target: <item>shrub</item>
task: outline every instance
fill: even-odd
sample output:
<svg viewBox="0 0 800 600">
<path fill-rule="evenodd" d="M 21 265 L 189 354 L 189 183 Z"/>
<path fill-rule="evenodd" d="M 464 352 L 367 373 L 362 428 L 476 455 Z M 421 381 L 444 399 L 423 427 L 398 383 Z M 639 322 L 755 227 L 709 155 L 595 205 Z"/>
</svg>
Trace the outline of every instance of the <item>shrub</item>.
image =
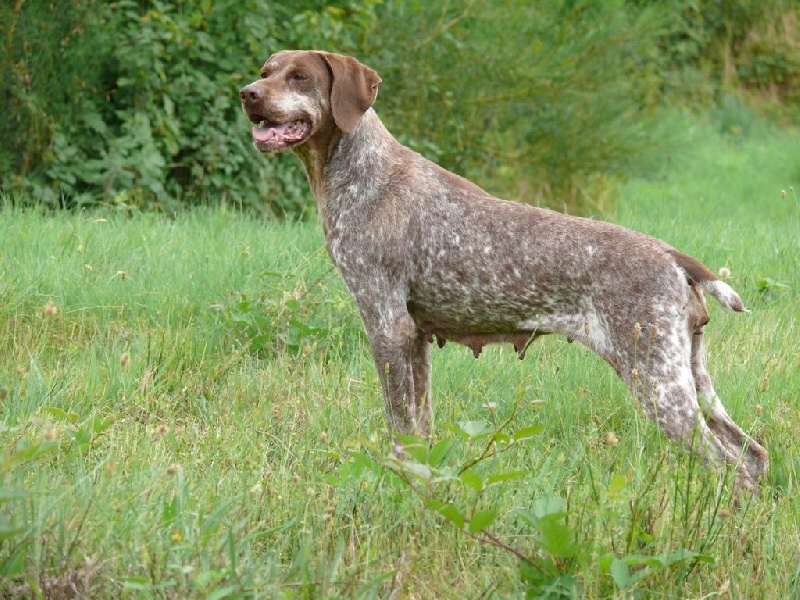
<svg viewBox="0 0 800 600">
<path fill-rule="evenodd" d="M 370 25 L 372 2 L 366 1 L 349 11 L 327 8 L 319 1 L 288 7 L 280 1 L 252 0 L 244 5 L 238 0 L 123 1 L 105 4 L 90 0 L 76 0 L 63 8 L 42 0 L 2 8 L 3 21 L 11 23 L 2 62 L 4 92 L 12 98 L 11 110 L 0 118 L 0 129 L 13 144 L 0 151 L 0 184 L 8 191 L 26 191 L 47 206 L 108 202 L 173 211 L 180 202 L 222 201 L 280 215 L 301 216 L 308 210 L 309 200 L 299 163 L 287 156 L 264 162 L 252 149 L 236 95 L 238 88 L 256 75 L 258 66 L 272 50 L 296 44 L 315 46 L 338 44 L 343 51 L 352 51 L 356 38 L 350 32 Z"/>
</svg>

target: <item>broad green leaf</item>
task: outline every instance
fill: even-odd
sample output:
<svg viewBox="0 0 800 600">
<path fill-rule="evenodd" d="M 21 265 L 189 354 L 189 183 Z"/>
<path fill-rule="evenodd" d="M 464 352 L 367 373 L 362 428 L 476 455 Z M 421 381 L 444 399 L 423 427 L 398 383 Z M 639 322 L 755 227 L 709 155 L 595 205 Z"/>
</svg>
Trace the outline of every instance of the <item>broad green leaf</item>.
<svg viewBox="0 0 800 600">
<path fill-rule="evenodd" d="M 79 417 L 76 413 L 69 412 L 69 413 L 57 407 L 48 407 L 46 406 L 39 409 L 43 412 L 51 415 L 57 418 L 62 419 L 74 424 L 78 421 Z"/>
<path fill-rule="evenodd" d="M 463 530 L 465 525 L 465 519 L 456 506 L 450 503 L 445 503 L 434 499 L 426 501 L 427 506 L 440 514 L 453 523 L 457 527 Z"/>
<path fill-rule="evenodd" d="M 450 452 L 455 444 L 455 440 L 448 438 L 437 443 L 430 449 L 428 457 L 428 463 L 434 467 L 439 466 Z"/>
<path fill-rule="evenodd" d="M 534 437 L 540 434 L 545 428 L 541 425 L 537 425 L 529 427 L 523 428 L 516 431 L 512 434 L 512 438 L 517 442 Z"/>
<path fill-rule="evenodd" d="M 410 461 L 402 461 L 402 467 L 403 471 L 418 478 L 426 480 L 430 480 L 432 476 L 432 470 L 428 465 L 421 463 Z"/>
<path fill-rule="evenodd" d="M 502 473 L 489 477 L 486 481 L 486 485 L 487 487 L 503 482 L 522 478 L 528 475 L 528 471 L 524 470 L 516 470 L 513 471 Z"/>
<path fill-rule="evenodd" d="M 557 558 L 569 558 L 574 556 L 577 552 L 578 548 L 574 541 L 574 532 L 570 527 L 560 521 L 562 516 L 553 514 L 540 519 L 538 526 L 540 534 L 540 542 L 543 548 L 553 556 Z"/>
<path fill-rule="evenodd" d="M 458 423 L 458 428 L 471 438 L 477 437 L 485 433 L 489 427 L 489 423 L 486 421 L 463 421 Z"/>
<path fill-rule="evenodd" d="M 469 522 L 468 528 L 471 533 L 478 533 L 489 527 L 496 519 L 498 515 L 498 511 L 495 508 L 490 510 L 480 511 L 475 512 Z"/>
<path fill-rule="evenodd" d="M 238 586 L 228 586 L 217 589 L 206 598 L 209 600 L 219 600 L 236 595 L 236 593 L 241 591 L 241 588 Z"/>
<path fill-rule="evenodd" d="M 563 499 L 556 497 L 549 497 L 545 498 L 540 498 L 534 501 L 533 508 L 533 513 L 536 518 L 539 519 L 548 515 L 557 514 L 565 514 L 566 508 L 566 504 Z"/>
<path fill-rule="evenodd" d="M 484 483 L 483 479 L 472 470 L 466 470 L 459 475 L 459 478 L 464 485 L 478 492 L 482 491 L 484 487 Z"/>
<path fill-rule="evenodd" d="M 627 484 L 627 479 L 622 475 L 618 474 L 614 474 L 611 479 L 609 486 L 609 494 L 613 496 L 618 496 L 625 488 Z"/>
</svg>

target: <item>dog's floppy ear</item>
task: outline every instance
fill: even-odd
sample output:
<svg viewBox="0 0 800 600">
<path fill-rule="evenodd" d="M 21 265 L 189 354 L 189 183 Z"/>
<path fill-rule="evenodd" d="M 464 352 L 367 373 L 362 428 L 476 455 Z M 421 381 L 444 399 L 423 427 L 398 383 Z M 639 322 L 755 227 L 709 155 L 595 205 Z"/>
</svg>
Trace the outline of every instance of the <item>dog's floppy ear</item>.
<svg viewBox="0 0 800 600">
<path fill-rule="evenodd" d="M 330 69 L 333 77 L 330 100 L 332 115 L 337 126 L 345 133 L 352 133 L 356 128 L 361 117 L 372 105 L 376 98 L 381 79 L 375 71 L 364 65 L 352 57 L 324 52 L 320 52 Z"/>
</svg>

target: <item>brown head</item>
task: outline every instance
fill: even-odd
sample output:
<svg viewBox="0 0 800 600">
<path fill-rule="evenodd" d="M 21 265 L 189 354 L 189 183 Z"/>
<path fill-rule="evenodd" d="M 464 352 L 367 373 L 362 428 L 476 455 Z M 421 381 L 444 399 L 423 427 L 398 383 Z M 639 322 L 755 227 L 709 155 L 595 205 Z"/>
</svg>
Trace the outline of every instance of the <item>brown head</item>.
<svg viewBox="0 0 800 600">
<path fill-rule="evenodd" d="M 240 97 L 245 114 L 254 125 L 252 131 L 255 147 L 262 152 L 278 152 L 304 144 L 318 135 L 329 136 L 333 127 L 348 135 L 355 130 L 361 117 L 374 103 L 381 80 L 377 73 L 351 57 L 319 51 L 283 51 L 271 56 L 261 69 L 260 78 L 240 90 Z"/>
</svg>

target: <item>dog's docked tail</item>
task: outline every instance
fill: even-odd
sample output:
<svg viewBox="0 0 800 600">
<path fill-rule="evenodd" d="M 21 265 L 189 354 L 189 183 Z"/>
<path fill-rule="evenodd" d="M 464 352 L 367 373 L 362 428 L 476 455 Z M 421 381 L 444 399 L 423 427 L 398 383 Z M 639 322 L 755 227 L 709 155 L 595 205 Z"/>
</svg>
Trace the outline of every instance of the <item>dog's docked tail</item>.
<svg viewBox="0 0 800 600">
<path fill-rule="evenodd" d="M 679 267 L 686 273 L 687 277 L 696 282 L 725 308 L 732 312 L 743 313 L 751 312 L 745 308 L 738 294 L 729 285 L 718 279 L 710 269 L 696 259 L 671 248 L 668 252 L 672 255 Z"/>
</svg>

